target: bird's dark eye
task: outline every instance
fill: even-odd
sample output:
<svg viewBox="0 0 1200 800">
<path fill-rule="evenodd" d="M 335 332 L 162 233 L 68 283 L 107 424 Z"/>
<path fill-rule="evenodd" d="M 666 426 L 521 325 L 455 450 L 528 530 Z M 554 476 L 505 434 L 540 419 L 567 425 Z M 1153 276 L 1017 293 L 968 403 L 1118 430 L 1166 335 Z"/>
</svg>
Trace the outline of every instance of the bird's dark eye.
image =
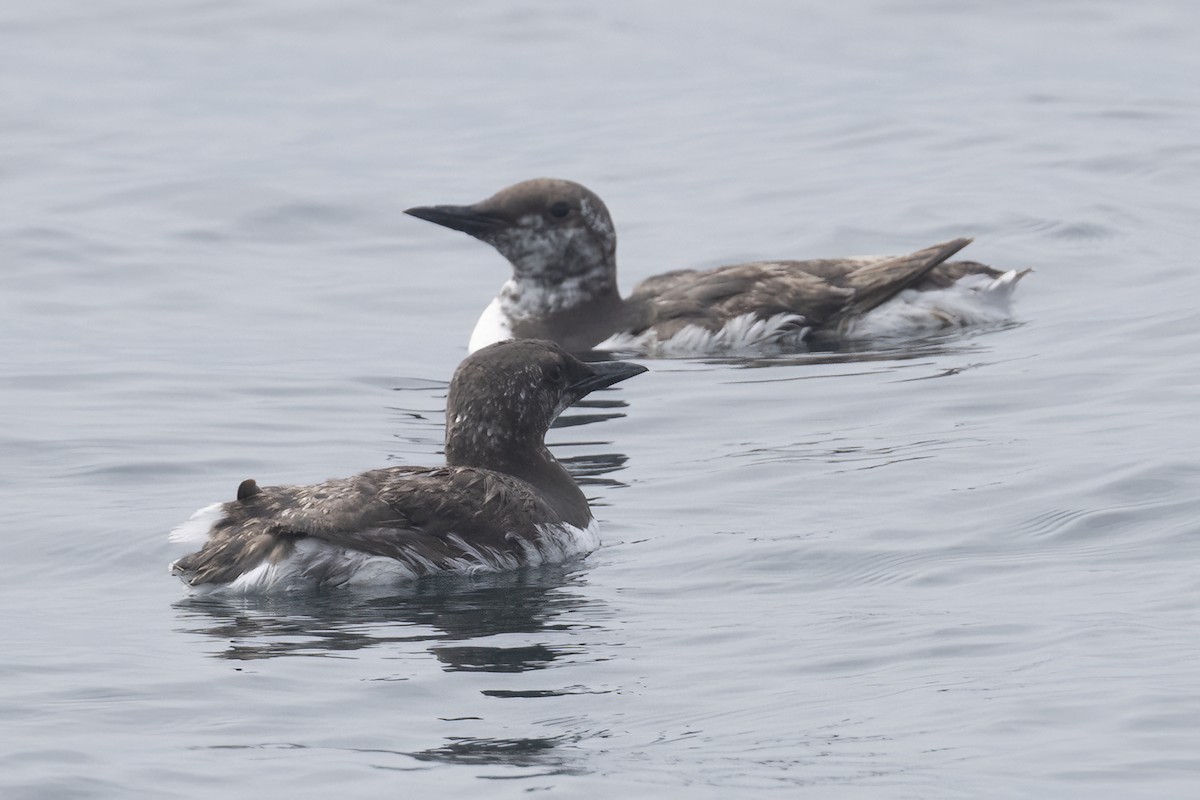
<svg viewBox="0 0 1200 800">
<path fill-rule="evenodd" d="M 569 204 L 564 201 L 559 201 L 550 206 L 550 212 L 554 217 L 561 218 L 567 216 L 570 210 Z"/>
<path fill-rule="evenodd" d="M 562 384 L 565 379 L 564 371 L 561 365 L 556 364 L 550 366 L 546 371 L 546 376 L 549 382 L 556 385 Z"/>
</svg>

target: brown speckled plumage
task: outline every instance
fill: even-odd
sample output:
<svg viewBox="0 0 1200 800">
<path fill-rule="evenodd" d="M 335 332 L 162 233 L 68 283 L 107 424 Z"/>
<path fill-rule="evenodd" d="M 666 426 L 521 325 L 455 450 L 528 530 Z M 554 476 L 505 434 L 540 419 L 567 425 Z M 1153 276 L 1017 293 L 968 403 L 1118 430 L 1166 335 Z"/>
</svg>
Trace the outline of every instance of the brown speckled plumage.
<svg viewBox="0 0 1200 800">
<path fill-rule="evenodd" d="M 627 301 L 632 305 L 647 305 L 652 311 L 642 316 L 658 331 L 659 339 L 667 339 L 689 324 L 716 331 L 733 318 L 749 313 L 765 318 L 780 314 L 799 314 L 806 326 L 819 330 L 835 330 L 843 320 L 865 313 L 925 278 L 939 266 L 945 266 L 945 260 L 972 241 L 964 237 L 903 256 L 874 259 L 758 262 L 725 266 L 705 271 L 683 270 L 656 276 L 639 283 Z M 642 332 L 636 326 L 631 333 Z"/>
</svg>

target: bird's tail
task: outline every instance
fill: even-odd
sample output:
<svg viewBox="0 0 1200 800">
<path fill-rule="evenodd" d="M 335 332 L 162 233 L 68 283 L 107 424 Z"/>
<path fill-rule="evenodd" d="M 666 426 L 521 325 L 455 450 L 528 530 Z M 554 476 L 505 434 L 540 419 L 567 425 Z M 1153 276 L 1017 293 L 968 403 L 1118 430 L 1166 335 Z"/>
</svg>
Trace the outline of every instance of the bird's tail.
<svg viewBox="0 0 1200 800">
<path fill-rule="evenodd" d="M 983 288 L 982 293 L 988 301 L 994 304 L 1007 306 L 1016 287 L 1023 277 L 1033 271 L 1032 267 L 1018 270 L 1009 270 L 997 277 L 987 286 Z"/>
<path fill-rule="evenodd" d="M 170 571 L 192 587 L 208 584 L 227 584 L 263 565 L 269 566 L 283 561 L 293 551 L 295 536 L 281 535 L 279 526 L 273 525 L 268 517 L 256 513 L 245 502 L 260 491 L 249 480 L 239 487 L 238 500 L 231 503 L 218 503 L 202 508 L 169 534 L 170 541 L 202 545 L 198 550 L 179 559 L 170 565 Z"/>
<path fill-rule="evenodd" d="M 857 269 L 849 276 L 850 287 L 854 290 L 854 296 L 838 314 L 838 323 L 857 317 L 886 302 L 908 287 L 918 282 L 932 270 L 972 242 L 971 237 L 963 237 L 942 243 L 905 255 L 870 261 Z"/>
</svg>

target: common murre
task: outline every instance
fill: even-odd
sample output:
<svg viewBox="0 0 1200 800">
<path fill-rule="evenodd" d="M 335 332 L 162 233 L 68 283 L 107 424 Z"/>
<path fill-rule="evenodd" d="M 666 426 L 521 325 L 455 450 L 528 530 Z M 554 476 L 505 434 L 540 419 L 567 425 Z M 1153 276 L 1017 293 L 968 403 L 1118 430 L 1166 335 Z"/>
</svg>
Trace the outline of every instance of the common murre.
<svg viewBox="0 0 1200 800">
<path fill-rule="evenodd" d="M 253 479 L 241 482 L 235 500 L 203 508 L 170 534 L 173 541 L 202 541 L 201 549 L 174 562 L 170 569 L 192 588 L 254 592 L 308 585 L 327 586 L 411 578 L 434 572 L 474 572 L 556 561 L 594 549 L 599 544 L 594 520 L 583 492 L 543 442 L 551 423 L 566 408 L 589 393 L 644 372 L 646 367 L 618 361 L 585 364 L 549 341 L 523 340 L 496 344 L 467 357 L 454 372 L 447 399 L 444 467 L 392 466 L 314 485 L 259 487 Z"/>
<path fill-rule="evenodd" d="M 495 247 L 512 265 L 512 275 L 478 321 L 468 344 L 471 351 L 506 338 L 542 338 L 556 341 L 569 351 L 627 350 L 653 356 L 774 352 L 795 347 L 807 338 L 832 340 L 927 333 L 946 327 L 1003 321 L 1010 315 L 1009 300 L 1014 287 L 1029 270 L 1001 271 L 972 261 L 945 261 L 972 241 L 968 238 L 956 239 L 903 256 L 755 262 L 702 270 L 677 270 L 645 279 L 624 299 L 616 281 L 616 233 L 608 210 L 600 198 L 581 184 L 544 177 L 515 184 L 474 205 L 413 207 L 404 213 L 469 234 Z"/>
</svg>

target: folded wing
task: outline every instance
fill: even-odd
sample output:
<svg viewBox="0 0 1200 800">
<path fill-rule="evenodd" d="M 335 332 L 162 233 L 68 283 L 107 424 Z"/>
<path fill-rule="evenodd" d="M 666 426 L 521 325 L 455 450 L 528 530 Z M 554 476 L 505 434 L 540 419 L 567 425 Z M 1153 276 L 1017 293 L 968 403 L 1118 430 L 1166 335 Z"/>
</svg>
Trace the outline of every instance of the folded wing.
<svg viewBox="0 0 1200 800">
<path fill-rule="evenodd" d="M 416 575 L 461 566 L 466 563 L 518 557 L 538 535 L 538 525 L 555 520 L 555 516 L 522 480 L 488 470 L 459 467 L 429 468 L 398 467 L 375 470 L 310 486 L 276 486 L 245 493 L 242 499 L 223 504 L 202 549 L 177 561 L 171 569 L 192 585 L 229 583 L 265 564 L 280 564 L 292 556 L 299 542 L 313 540 L 360 554 L 394 559 L 408 565 Z"/>
</svg>

